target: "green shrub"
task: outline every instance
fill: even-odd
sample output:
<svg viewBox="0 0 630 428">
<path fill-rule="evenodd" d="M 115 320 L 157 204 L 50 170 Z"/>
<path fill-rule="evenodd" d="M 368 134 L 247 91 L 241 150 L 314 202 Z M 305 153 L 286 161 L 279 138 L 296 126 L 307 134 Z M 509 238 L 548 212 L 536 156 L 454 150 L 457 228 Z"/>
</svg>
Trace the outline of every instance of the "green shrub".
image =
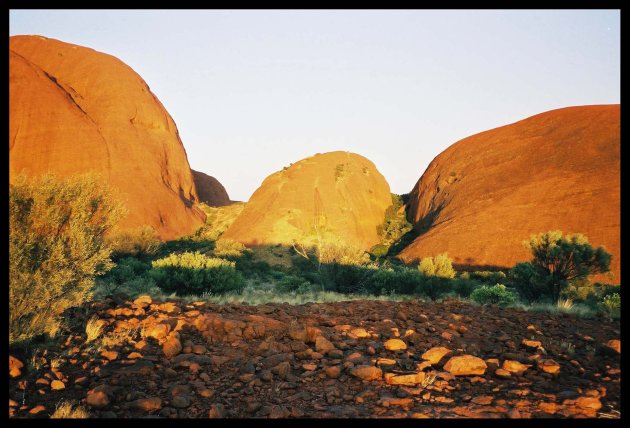
<svg viewBox="0 0 630 428">
<path fill-rule="evenodd" d="M 596 294 L 597 291 L 587 278 L 581 278 L 570 282 L 568 286 L 561 293 L 561 298 L 565 299 L 569 299 L 573 301 L 580 302 L 586 302 L 592 294 Z"/>
<path fill-rule="evenodd" d="M 514 303 L 516 300 L 515 294 L 508 290 L 504 284 L 496 284 L 495 286 L 491 287 L 485 285 L 478 288 L 473 291 L 470 296 L 472 300 L 480 304 L 489 304 L 506 305 Z"/>
<path fill-rule="evenodd" d="M 295 292 L 299 294 L 309 292 L 315 291 L 316 286 L 310 282 L 299 276 L 287 275 L 281 281 L 276 284 L 276 290 L 280 292 L 285 293 Z"/>
<path fill-rule="evenodd" d="M 188 236 L 173 240 L 163 242 L 156 254 L 154 255 L 153 259 L 158 258 L 162 258 L 174 253 L 193 252 L 199 252 L 203 254 L 211 254 L 214 249 L 215 244 L 213 241 L 192 239 L 192 238 Z"/>
<path fill-rule="evenodd" d="M 120 217 L 123 210 L 120 204 L 112 196 L 108 187 L 93 175 L 82 175 L 62 180 L 49 175 L 27 181 L 27 176 L 19 175 L 9 189 L 9 343 L 29 340 L 34 336 L 45 333 L 52 334 L 58 327 L 59 316 L 66 309 L 89 300 L 95 277 L 103 274 L 113 267 L 110 257 L 111 251 L 103 237 Z"/>
<path fill-rule="evenodd" d="M 466 279 L 465 277 L 462 277 L 451 280 L 451 285 L 452 291 L 459 296 L 464 298 L 468 298 L 475 289 L 481 285 L 478 281 L 470 279 Z"/>
<path fill-rule="evenodd" d="M 452 265 L 452 260 L 448 257 L 447 253 L 437 254 L 436 258 L 430 257 L 422 259 L 418 267 L 418 268 L 424 275 L 429 277 L 454 278 L 456 273 Z"/>
<path fill-rule="evenodd" d="M 605 314 L 614 319 L 620 319 L 621 301 L 619 293 L 614 293 L 608 295 L 603 298 L 599 306 L 600 308 Z"/>
<path fill-rule="evenodd" d="M 546 279 L 538 273 L 534 266 L 529 263 L 518 263 L 508 272 L 507 281 L 508 285 L 516 290 L 521 299 L 526 302 L 531 303 L 538 301 L 545 297 L 551 297 L 548 292 L 549 290 Z"/>
<path fill-rule="evenodd" d="M 215 247 L 212 253 L 217 257 L 241 257 L 244 252 L 250 251 L 240 242 L 229 239 L 220 239 L 215 242 Z"/>
<path fill-rule="evenodd" d="M 151 268 L 151 264 L 140 260 L 134 257 L 126 257 L 119 260 L 116 264 L 103 278 L 103 280 L 111 281 L 117 284 L 121 284 L 132 280 L 143 275 Z"/>
<path fill-rule="evenodd" d="M 470 277 L 484 283 L 490 284 L 494 284 L 499 283 L 505 281 L 506 277 L 505 273 L 501 271 L 475 271 L 470 273 Z"/>
<path fill-rule="evenodd" d="M 155 255 L 161 246 L 162 242 L 156 232 L 152 227 L 147 225 L 133 230 L 115 231 L 110 235 L 106 239 L 113 252 L 112 257 L 115 260 L 120 258 L 132 256 L 139 257 Z"/>
<path fill-rule="evenodd" d="M 217 258 L 211 258 L 198 252 L 192 253 L 186 252 L 178 254 L 173 254 L 152 262 L 152 269 L 149 274 L 155 281 L 158 287 L 167 293 L 176 293 L 180 295 L 200 295 L 204 293 L 218 294 L 233 291 L 241 291 L 245 283 L 242 276 L 235 268 L 235 262 Z"/>
<path fill-rule="evenodd" d="M 425 280 L 424 276 L 415 269 L 401 268 L 396 268 L 382 269 L 369 270 L 364 282 L 365 291 L 376 294 L 413 294 Z"/>
<path fill-rule="evenodd" d="M 260 260 L 256 260 L 252 251 L 248 250 L 243 252 L 240 257 L 236 258 L 235 262 L 236 270 L 249 279 L 251 277 L 256 277 L 262 280 L 267 280 L 274 271 L 267 261 Z"/>
<path fill-rule="evenodd" d="M 445 278 L 437 276 L 425 276 L 415 291 L 418 294 L 423 295 L 428 297 L 432 300 L 436 300 L 444 296 L 452 291 L 452 282 L 449 278 Z"/>
<path fill-rule="evenodd" d="M 365 282 L 371 272 L 364 267 L 350 264 L 332 263 L 321 265 L 321 276 L 326 290 L 342 293 L 356 293 L 365 289 Z"/>
</svg>

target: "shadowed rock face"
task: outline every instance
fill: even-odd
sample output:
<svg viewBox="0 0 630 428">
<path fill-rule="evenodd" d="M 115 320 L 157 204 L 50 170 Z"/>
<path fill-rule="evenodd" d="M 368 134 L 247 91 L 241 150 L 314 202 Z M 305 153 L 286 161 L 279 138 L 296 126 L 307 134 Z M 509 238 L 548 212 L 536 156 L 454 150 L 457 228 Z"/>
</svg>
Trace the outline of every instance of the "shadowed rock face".
<svg viewBox="0 0 630 428">
<path fill-rule="evenodd" d="M 199 198 L 199 201 L 205 203 L 209 206 L 217 207 L 229 205 L 231 202 L 227 192 L 221 183 L 213 177 L 199 171 L 191 170 Z"/>
<path fill-rule="evenodd" d="M 192 232 L 203 223 L 205 216 L 196 206 L 197 194 L 185 151 L 172 118 L 139 75 L 117 58 L 91 49 L 37 36 L 10 36 L 10 120 L 9 139 L 11 180 L 22 171 L 32 176 L 49 172 L 62 177 L 90 171 L 98 173 L 119 190 L 128 212 L 119 225 L 123 230 L 147 224 L 154 227 L 162 238 L 169 239 Z"/>
<path fill-rule="evenodd" d="M 596 105 L 564 108 L 543 113 L 512 124 L 477 134 L 455 143 L 433 160 L 410 194 L 408 218 L 422 234 L 399 255 L 406 262 L 447 251 L 457 264 L 511 267 L 517 262 L 530 260 L 531 256 L 521 243 L 531 235 L 555 229 L 568 233 L 583 233 L 594 246 L 603 245 L 613 255 L 611 270 L 616 277 L 611 282 L 620 283 L 620 105 Z"/>
<path fill-rule="evenodd" d="M 385 210 L 393 203 L 389 186 L 372 162 L 359 155 L 346 152 L 330 152 L 309 157 L 267 177 L 252 196 L 241 214 L 222 237 L 233 239 L 248 245 L 271 244 L 290 244 L 295 240 L 307 244 L 317 241 L 317 229 L 323 238 L 366 249 L 378 243 L 377 226 L 383 223 Z"/>
</svg>

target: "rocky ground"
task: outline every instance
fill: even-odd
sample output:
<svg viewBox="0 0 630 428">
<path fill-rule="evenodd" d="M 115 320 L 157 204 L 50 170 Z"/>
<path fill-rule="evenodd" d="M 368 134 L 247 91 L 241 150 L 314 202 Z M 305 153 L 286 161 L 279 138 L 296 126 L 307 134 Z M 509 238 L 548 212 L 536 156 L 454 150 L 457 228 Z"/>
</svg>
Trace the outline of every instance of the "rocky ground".
<svg viewBox="0 0 630 428">
<path fill-rule="evenodd" d="M 457 300 L 440 303 L 361 301 L 295 306 L 284 304 L 250 305 L 158 302 L 145 295 L 131 302 L 116 298 L 91 303 L 71 314 L 77 329 L 44 355 L 27 361 L 17 353 L 10 357 L 9 417 L 49 417 L 61 399 L 85 406 L 93 417 L 242 418 L 428 418 L 507 418 L 620 417 L 620 323 L 472 305 Z M 103 331 L 97 339 L 87 342 L 85 324 L 96 314 Z"/>
</svg>

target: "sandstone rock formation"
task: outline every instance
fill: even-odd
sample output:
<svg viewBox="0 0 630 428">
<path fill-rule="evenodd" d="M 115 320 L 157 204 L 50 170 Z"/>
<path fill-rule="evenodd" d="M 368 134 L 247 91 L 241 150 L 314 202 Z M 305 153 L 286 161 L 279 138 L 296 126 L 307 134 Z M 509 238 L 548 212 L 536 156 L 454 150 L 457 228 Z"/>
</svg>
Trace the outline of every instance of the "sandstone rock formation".
<svg viewBox="0 0 630 428">
<path fill-rule="evenodd" d="M 10 88 L 9 167 L 11 180 L 22 171 L 31 176 L 50 172 L 63 177 L 90 171 L 96 172 L 119 191 L 129 213 L 118 224 L 123 229 L 131 229 L 144 225 L 151 225 L 162 238 L 168 239 L 191 232 L 202 224 L 206 215 L 193 205 L 198 199 L 185 151 L 172 118 L 139 75 L 117 58 L 88 48 L 38 36 L 12 36 L 9 41 Z"/>
<path fill-rule="evenodd" d="M 200 202 L 203 202 L 209 206 L 216 207 L 229 205 L 231 202 L 227 192 L 222 184 L 217 179 L 202 172 L 191 170 L 192 172 L 195 185 Z"/>
<path fill-rule="evenodd" d="M 569 233 L 583 233 L 593 246 L 603 245 L 613 256 L 611 270 L 615 276 L 612 282 L 620 283 L 620 105 L 597 105 L 564 108 L 543 113 L 512 124 L 477 134 L 455 143 L 433 160 L 410 194 L 408 218 L 422 234 L 399 255 L 406 262 L 447 251 L 457 265 L 512 267 L 516 262 L 532 259 L 521 243 L 531 235 L 556 229 Z M 611 282 L 601 274 L 597 279 Z"/>
<path fill-rule="evenodd" d="M 247 245 L 276 244 L 290 245 L 296 240 L 305 244 L 316 243 L 318 234 L 322 239 L 340 242 L 352 246 L 368 249 L 379 242 L 377 227 L 383 223 L 385 210 L 392 204 L 390 187 L 371 161 L 354 153 L 338 151 L 311 156 L 267 177 L 252 196 L 241 214 L 222 237 L 239 241 Z"/>
</svg>

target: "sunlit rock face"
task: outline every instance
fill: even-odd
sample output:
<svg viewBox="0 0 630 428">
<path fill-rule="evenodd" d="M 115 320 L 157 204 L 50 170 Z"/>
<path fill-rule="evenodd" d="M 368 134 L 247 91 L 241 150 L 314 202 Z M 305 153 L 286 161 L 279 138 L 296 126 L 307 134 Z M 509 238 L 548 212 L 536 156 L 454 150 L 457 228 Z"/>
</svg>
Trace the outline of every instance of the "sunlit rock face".
<svg viewBox="0 0 630 428">
<path fill-rule="evenodd" d="M 320 239 L 364 249 L 368 249 L 379 242 L 377 227 L 383 223 L 385 211 L 392 203 L 389 185 L 371 161 L 357 154 L 339 151 L 313 155 L 267 177 L 248 202 L 242 213 L 222 237 L 239 241 L 247 245 L 280 244 L 290 245 L 296 241 L 307 244 L 314 244 Z"/>
<path fill-rule="evenodd" d="M 483 132 L 464 139 L 452 145 L 433 160 L 410 194 L 408 217 L 421 234 L 399 256 L 407 262 L 446 251 L 456 264 L 472 266 L 492 266 L 509 267 L 520 261 L 526 261 L 532 258 L 521 242 L 531 235 L 557 229 L 567 233 L 583 233 L 594 246 L 603 245 L 613 256 L 611 267 L 614 279 L 599 275 L 598 280 L 620 283 L 620 105 L 595 105 L 563 108 L 539 114 L 509 125 Z"/>
<path fill-rule="evenodd" d="M 49 172 L 62 177 L 90 171 L 98 172 L 112 187 L 117 188 L 128 212 L 118 225 L 123 229 L 131 229 L 144 225 L 151 225 L 163 239 L 168 239 L 190 233 L 202 224 L 206 215 L 194 205 L 198 199 L 187 157 L 174 121 L 141 77 L 119 59 L 92 49 L 38 36 L 14 36 L 9 39 L 10 91 L 10 125 L 9 129 L 10 181 L 22 171 L 31 176 Z"/>
</svg>

